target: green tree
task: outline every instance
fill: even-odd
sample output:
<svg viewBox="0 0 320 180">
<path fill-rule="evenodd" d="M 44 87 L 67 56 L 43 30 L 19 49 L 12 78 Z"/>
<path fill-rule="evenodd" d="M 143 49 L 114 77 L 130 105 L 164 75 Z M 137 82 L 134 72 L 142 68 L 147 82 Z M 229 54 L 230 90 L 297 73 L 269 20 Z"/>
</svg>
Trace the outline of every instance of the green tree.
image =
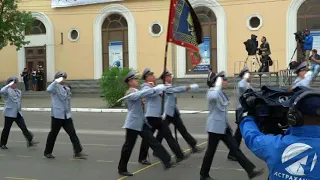
<svg viewBox="0 0 320 180">
<path fill-rule="evenodd" d="M 17 46 L 17 50 L 18 50 L 23 46 L 29 43 L 29 42 L 25 40 L 24 30 L 31 30 L 34 19 L 31 14 L 30 12 L 23 11 L 19 11 L 18 8 L 18 0 L 0 0 L 0 50 L 4 47 L 8 45 L 8 44 Z"/>
<path fill-rule="evenodd" d="M 121 106 L 121 102 L 117 102 L 117 100 L 124 96 L 126 91 L 129 87 L 124 83 L 124 79 L 127 74 L 130 70 L 129 68 L 124 68 L 112 67 L 103 73 L 101 80 L 100 78 L 100 80 L 102 92 L 104 96 L 104 100 L 106 101 L 108 107 L 114 107 Z"/>
</svg>

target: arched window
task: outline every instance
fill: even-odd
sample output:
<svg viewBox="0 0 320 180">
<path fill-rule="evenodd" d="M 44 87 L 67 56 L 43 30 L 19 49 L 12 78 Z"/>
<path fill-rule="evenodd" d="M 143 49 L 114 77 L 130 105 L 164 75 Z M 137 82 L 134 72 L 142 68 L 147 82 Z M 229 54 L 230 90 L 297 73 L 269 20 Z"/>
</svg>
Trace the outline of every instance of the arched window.
<svg viewBox="0 0 320 180">
<path fill-rule="evenodd" d="M 103 71 L 105 71 L 111 66 L 129 67 L 128 48 L 128 27 L 126 19 L 122 16 L 118 14 L 112 14 L 106 18 L 102 26 L 102 39 L 103 45 L 102 43 L 103 52 L 102 50 L 103 58 Z"/>
<path fill-rule="evenodd" d="M 312 31 L 319 31 L 320 29 L 320 1 L 318 0 L 306 0 L 300 7 L 298 11 L 297 17 L 297 21 L 298 27 L 296 28 L 300 31 L 304 31 L 307 28 L 311 30 Z"/>
<path fill-rule="evenodd" d="M 203 32 L 204 40 L 206 41 L 203 45 L 209 46 L 207 47 L 209 52 L 207 52 L 206 47 L 204 51 L 205 52 L 201 52 L 201 55 L 207 56 L 202 58 L 202 63 L 198 66 L 194 68 L 193 69 L 188 49 L 186 52 L 186 73 L 189 74 L 203 74 L 203 73 L 207 74 L 208 72 L 208 67 L 211 66 L 216 73 L 217 69 L 217 30 L 216 17 L 213 11 L 210 9 L 206 7 L 198 7 L 194 9 L 201 23 Z"/>
<path fill-rule="evenodd" d="M 26 35 L 39 35 L 46 34 L 46 30 L 45 26 L 41 21 L 36 19 L 33 23 L 32 28 L 28 31 L 25 32 Z"/>
</svg>

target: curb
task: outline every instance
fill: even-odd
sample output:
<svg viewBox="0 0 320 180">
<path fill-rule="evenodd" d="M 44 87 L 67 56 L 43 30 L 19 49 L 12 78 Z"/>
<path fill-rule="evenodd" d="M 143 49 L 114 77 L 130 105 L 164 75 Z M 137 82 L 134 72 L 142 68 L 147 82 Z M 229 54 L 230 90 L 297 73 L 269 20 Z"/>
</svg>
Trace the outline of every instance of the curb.
<svg viewBox="0 0 320 180">
<path fill-rule="evenodd" d="M 92 113 L 126 113 L 128 112 L 127 109 L 106 109 L 88 108 L 71 108 L 71 112 L 75 112 Z M 29 112 L 51 112 L 51 108 L 22 108 L 22 111 Z M 180 110 L 180 113 L 183 114 L 208 114 L 208 111 L 206 110 Z M 236 112 L 234 111 L 228 111 L 228 113 L 233 114 Z M 3 111 L 4 108 L 2 107 L 0 107 L 0 111 Z"/>
</svg>

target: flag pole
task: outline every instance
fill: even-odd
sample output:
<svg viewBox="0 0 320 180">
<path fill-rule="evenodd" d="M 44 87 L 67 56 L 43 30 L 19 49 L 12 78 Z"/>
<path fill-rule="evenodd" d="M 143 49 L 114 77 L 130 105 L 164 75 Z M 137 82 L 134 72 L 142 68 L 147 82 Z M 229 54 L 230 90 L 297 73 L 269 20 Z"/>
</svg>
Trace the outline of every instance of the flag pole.
<svg viewBox="0 0 320 180">
<path fill-rule="evenodd" d="M 173 0 L 170 0 L 170 4 L 169 13 L 168 19 L 167 34 L 165 48 L 164 60 L 164 64 L 163 73 L 166 71 L 167 63 L 168 46 L 169 40 L 169 33 L 171 21 L 171 7 L 173 2 L 171 1 Z M 162 99 L 161 112 L 162 115 L 164 112 L 164 97 L 165 93 L 163 91 L 162 95 Z M 165 77 L 162 77 L 163 84 L 165 84 Z"/>
<path fill-rule="evenodd" d="M 171 18 L 172 8 L 174 8 L 173 0 L 170 0 L 170 4 L 168 20 L 167 33 L 167 35 L 165 47 L 164 66 L 163 73 L 166 71 L 167 67 L 167 59 L 168 51 L 169 37 L 169 33 L 172 33 L 168 31 L 170 30 L 170 24 L 174 23 L 170 21 L 172 20 Z M 164 112 L 165 98 L 165 92 L 163 92 L 162 97 L 162 101 L 161 114 L 165 113 Z M 175 137 L 176 141 L 178 140 L 177 137 L 177 131 L 175 126 Z M 165 75 L 162 80 L 163 80 L 163 84 L 165 84 Z"/>
</svg>

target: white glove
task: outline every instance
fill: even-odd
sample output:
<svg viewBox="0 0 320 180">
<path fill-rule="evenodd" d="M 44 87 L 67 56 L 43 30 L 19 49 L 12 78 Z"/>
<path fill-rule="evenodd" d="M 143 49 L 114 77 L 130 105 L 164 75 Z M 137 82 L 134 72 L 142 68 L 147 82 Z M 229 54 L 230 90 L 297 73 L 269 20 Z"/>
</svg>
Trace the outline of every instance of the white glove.
<svg viewBox="0 0 320 180">
<path fill-rule="evenodd" d="M 311 76 L 312 75 L 312 71 L 308 71 L 305 75 L 305 77 Z"/>
<path fill-rule="evenodd" d="M 5 87 L 9 87 L 13 85 L 14 83 L 14 81 L 11 81 L 10 83 L 5 86 Z"/>
<path fill-rule="evenodd" d="M 197 84 L 190 84 L 190 89 L 193 90 L 198 90 L 199 89 L 199 85 Z"/>
<path fill-rule="evenodd" d="M 117 100 L 117 102 L 119 102 L 126 99 L 131 96 L 137 93 L 138 92 L 133 92 L 135 93 L 131 93 Z"/>
<path fill-rule="evenodd" d="M 222 85 L 222 78 L 220 77 L 218 77 L 215 83 L 215 87 L 221 89 Z"/>
<path fill-rule="evenodd" d="M 165 113 L 161 116 L 162 120 L 164 120 L 166 119 L 166 114 Z"/>
<path fill-rule="evenodd" d="M 162 84 L 160 84 L 155 87 L 153 87 L 154 90 L 160 92 L 165 91 L 167 88 L 168 87 Z"/>
<path fill-rule="evenodd" d="M 249 80 L 250 74 L 248 72 L 244 74 L 243 79 L 247 80 L 248 78 Z"/>
<path fill-rule="evenodd" d="M 63 77 L 62 77 L 55 79 L 55 82 L 59 83 L 63 81 Z"/>
</svg>

